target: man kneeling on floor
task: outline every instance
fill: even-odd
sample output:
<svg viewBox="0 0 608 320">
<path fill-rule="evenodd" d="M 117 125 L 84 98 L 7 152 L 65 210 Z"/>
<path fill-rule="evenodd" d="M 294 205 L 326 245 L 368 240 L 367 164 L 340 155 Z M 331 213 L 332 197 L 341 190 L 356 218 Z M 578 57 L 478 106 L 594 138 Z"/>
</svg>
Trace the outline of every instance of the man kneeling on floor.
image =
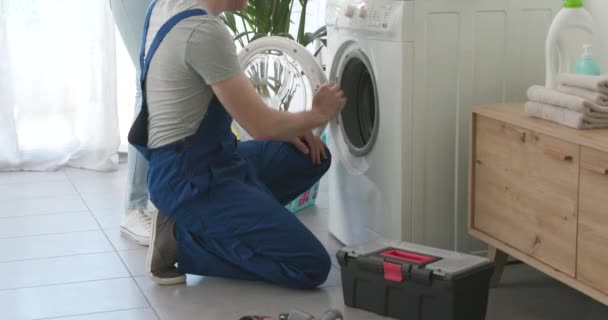
<svg viewBox="0 0 608 320">
<path fill-rule="evenodd" d="M 147 14 L 142 47 L 140 84 L 143 94 L 141 110 L 129 133 L 129 141 L 149 160 L 148 184 L 151 200 L 159 210 L 153 221 L 153 230 L 146 271 L 158 284 L 176 284 L 184 282 L 186 273 L 208 276 L 263 281 L 295 288 L 314 288 L 326 280 L 331 264 L 327 251 L 309 230 L 284 206 L 317 182 L 330 166 L 330 154 L 320 139 L 312 134 L 311 130 L 324 124 L 345 106 L 343 91 L 329 83 L 318 89 L 310 112 L 290 113 L 273 110 L 265 105 L 241 69 L 231 35 L 218 16 L 226 10 L 240 10 L 247 6 L 247 0 L 157 0 L 152 3 Z M 230 130 L 233 118 L 257 140 L 238 143 Z"/>
</svg>

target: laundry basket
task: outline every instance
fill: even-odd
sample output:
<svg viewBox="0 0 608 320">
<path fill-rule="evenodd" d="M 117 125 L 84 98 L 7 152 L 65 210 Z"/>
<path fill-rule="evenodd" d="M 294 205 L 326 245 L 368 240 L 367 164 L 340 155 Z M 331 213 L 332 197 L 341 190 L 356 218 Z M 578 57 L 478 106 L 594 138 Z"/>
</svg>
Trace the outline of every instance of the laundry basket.
<svg viewBox="0 0 608 320">
<path fill-rule="evenodd" d="M 293 213 L 295 213 L 316 204 L 316 200 L 318 196 L 320 182 L 319 181 L 309 189 L 302 194 L 287 205 L 286 208 Z M 324 143 L 328 142 L 325 134 L 321 134 L 321 139 Z"/>
</svg>

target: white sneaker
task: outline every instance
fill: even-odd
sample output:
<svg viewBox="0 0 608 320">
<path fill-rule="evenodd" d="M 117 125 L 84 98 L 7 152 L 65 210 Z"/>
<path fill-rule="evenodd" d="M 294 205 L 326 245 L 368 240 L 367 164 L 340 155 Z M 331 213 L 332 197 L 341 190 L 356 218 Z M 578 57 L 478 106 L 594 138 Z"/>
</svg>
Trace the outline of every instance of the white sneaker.
<svg viewBox="0 0 608 320">
<path fill-rule="evenodd" d="M 152 221 L 151 216 L 155 214 L 155 210 L 151 210 L 146 208 L 138 208 L 134 209 L 126 209 L 121 225 L 121 234 L 129 238 L 138 244 L 144 246 L 148 246 L 150 242 L 150 238 L 152 227 Z"/>
</svg>

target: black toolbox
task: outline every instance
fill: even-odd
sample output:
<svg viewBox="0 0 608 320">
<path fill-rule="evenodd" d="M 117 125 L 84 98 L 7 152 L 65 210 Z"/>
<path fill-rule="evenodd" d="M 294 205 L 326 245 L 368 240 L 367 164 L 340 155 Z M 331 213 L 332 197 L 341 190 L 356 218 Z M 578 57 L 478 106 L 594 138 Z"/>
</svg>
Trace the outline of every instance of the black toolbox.
<svg viewBox="0 0 608 320">
<path fill-rule="evenodd" d="M 486 316 L 490 279 L 494 269 L 492 263 L 485 258 L 432 248 L 419 245 L 381 239 L 376 242 L 358 247 L 346 247 L 340 250 L 337 255 L 341 270 L 344 301 L 347 306 L 372 312 L 385 316 L 406 320 L 484 320 Z"/>
</svg>

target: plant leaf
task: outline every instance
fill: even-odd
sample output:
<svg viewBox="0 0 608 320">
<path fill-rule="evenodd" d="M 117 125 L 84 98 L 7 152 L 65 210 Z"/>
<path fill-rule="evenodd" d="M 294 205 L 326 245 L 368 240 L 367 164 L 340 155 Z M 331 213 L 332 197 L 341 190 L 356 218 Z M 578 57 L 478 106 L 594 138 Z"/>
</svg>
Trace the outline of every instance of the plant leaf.
<svg viewBox="0 0 608 320">
<path fill-rule="evenodd" d="M 255 35 L 251 38 L 250 42 L 252 42 L 258 39 L 268 36 L 268 34 L 264 33 L 255 33 Z"/>
<path fill-rule="evenodd" d="M 326 36 L 327 34 L 327 26 L 325 25 L 319 28 L 314 32 L 313 33 L 313 38 L 315 39 L 322 36 Z"/>
<path fill-rule="evenodd" d="M 277 34 L 277 36 L 281 37 L 288 38 L 295 41 L 294 37 L 289 33 L 280 33 L 282 34 Z"/>
<path fill-rule="evenodd" d="M 247 36 L 253 34 L 255 34 L 255 32 L 251 31 L 245 31 L 243 32 L 242 32 L 234 36 L 233 40 L 235 40 L 236 41 L 241 39 L 242 37 Z"/>
<path fill-rule="evenodd" d="M 225 12 L 221 17 L 221 18 L 228 27 L 233 33 L 238 33 L 238 29 L 236 25 L 236 21 L 233 13 L 229 12 Z"/>
<path fill-rule="evenodd" d="M 313 56 L 316 57 L 319 55 L 323 48 L 324 47 L 319 47 L 317 51 L 315 52 Z"/>
<path fill-rule="evenodd" d="M 235 12 L 234 15 L 239 17 L 244 20 L 251 26 L 255 26 L 255 22 L 252 20 L 251 16 L 250 16 L 245 12 L 241 11 L 239 12 Z"/>
</svg>

